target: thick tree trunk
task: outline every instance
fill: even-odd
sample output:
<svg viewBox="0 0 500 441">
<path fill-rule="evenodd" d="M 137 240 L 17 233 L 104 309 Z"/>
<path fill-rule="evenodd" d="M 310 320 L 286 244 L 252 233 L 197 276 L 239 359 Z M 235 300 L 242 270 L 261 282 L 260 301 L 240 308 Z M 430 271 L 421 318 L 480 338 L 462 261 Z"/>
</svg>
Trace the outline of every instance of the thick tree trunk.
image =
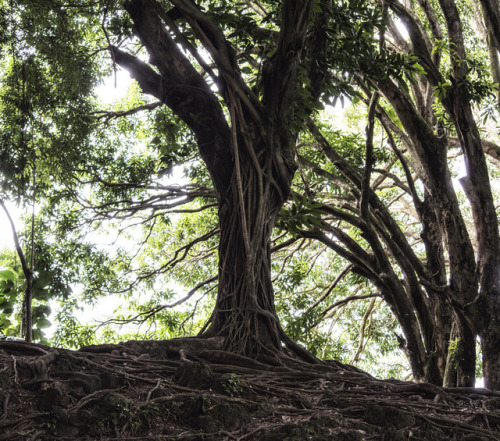
<svg viewBox="0 0 500 441">
<path fill-rule="evenodd" d="M 250 250 L 246 250 L 242 219 L 239 207 L 238 198 L 231 189 L 221 203 L 219 210 L 219 219 L 221 230 L 219 249 L 219 278 L 217 302 L 213 315 L 212 331 L 226 337 L 226 348 L 232 351 L 252 356 L 281 350 L 281 337 L 279 321 L 275 311 L 273 290 L 271 279 L 270 239 L 275 217 L 282 204 L 272 204 L 268 201 L 262 201 L 264 212 L 265 224 L 261 226 L 259 237 L 254 235 L 251 239 L 255 245 Z M 246 188 L 247 193 L 254 193 L 256 188 Z M 252 211 L 256 212 L 259 207 L 253 207 Z M 252 220 L 251 214 L 247 219 Z"/>
<path fill-rule="evenodd" d="M 486 332 L 481 335 L 481 345 L 483 356 L 483 371 L 485 382 L 485 387 L 492 390 L 500 390 L 500 369 L 498 368 L 500 365 L 500 352 L 498 343 L 500 340 L 500 327 L 498 321 L 496 324 L 496 329 L 491 329 L 490 332 Z"/>
<path fill-rule="evenodd" d="M 456 317 L 458 340 L 458 355 L 456 365 L 456 387 L 475 387 L 476 351 L 476 336 L 465 317 Z"/>
<path fill-rule="evenodd" d="M 291 183 L 296 167 L 293 152 L 297 132 L 290 128 L 289 119 L 293 117 L 294 104 L 290 99 L 298 64 L 311 22 L 313 1 L 308 0 L 283 2 L 281 29 L 274 54 L 264 65 L 261 84 L 262 98 L 260 102 L 249 105 L 248 98 L 243 100 L 237 89 L 228 88 L 225 98 L 228 105 L 231 123 L 232 176 L 228 186 L 219 188 L 219 218 L 221 233 L 219 249 L 219 284 L 217 300 L 209 332 L 224 336 L 226 349 L 252 357 L 273 356 L 283 351 L 283 342 L 294 352 L 311 360 L 315 359 L 288 339 L 282 330 L 275 310 L 271 274 L 270 241 L 276 215 L 290 194 Z M 215 176 L 219 170 L 209 167 L 210 172 Z M 233 78 L 228 76 L 224 78 L 229 86 Z"/>
<path fill-rule="evenodd" d="M 281 28 L 273 55 L 265 62 L 259 94 L 251 90 L 245 82 L 235 60 L 234 53 L 220 28 L 189 0 L 170 0 L 176 11 L 192 29 L 196 37 L 215 62 L 219 90 L 230 116 L 230 126 L 219 100 L 212 88 L 180 49 L 181 44 L 186 51 L 192 49 L 176 24 L 159 3 L 153 0 L 127 0 L 125 7 L 134 23 L 134 31 L 150 54 L 150 62 L 156 68 L 117 48 L 111 48 L 114 61 L 126 68 L 140 84 L 144 92 L 151 94 L 167 104 L 190 128 L 196 136 L 201 156 L 209 171 L 218 197 L 221 238 L 219 250 L 219 288 L 217 302 L 207 334 L 225 335 L 227 349 L 251 356 L 282 351 L 282 341 L 293 347 L 281 329 L 275 310 L 271 279 L 270 250 L 271 233 L 276 215 L 288 196 L 294 171 L 293 144 L 296 134 L 288 125 L 295 104 L 290 97 L 302 51 L 307 39 L 313 11 L 313 0 L 283 1 Z M 192 54 L 214 79 L 215 74 L 200 56 Z"/>
<path fill-rule="evenodd" d="M 284 335 L 275 310 L 273 288 L 271 278 L 271 259 L 270 246 L 272 231 L 276 217 L 282 205 L 288 197 L 295 168 L 293 161 L 284 159 L 281 155 L 271 156 L 268 152 L 290 151 L 286 145 L 277 147 L 280 142 L 280 135 L 270 136 L 265 142 L 257 134 L 253 143 L 234 133 L 234 170 L 232 180 L 226 192 L 221 195 L 219 203 L 219 219 L 221 234 L 219 246 L 219 278 L 217 299 L 208 334 L 225 336 L 225 349 L 252 357 L 272 357 L 283 350 Z M 263 180 L 263 176 L 273 176 L 273 179 Z M 272 133 L 273 128 L 269 127 L 267 133 Z M 281 173 L 276 173 L 277 168 L 281 169 Z M 281 163 L 281 167 L 275 165 Z"/>
</svg>

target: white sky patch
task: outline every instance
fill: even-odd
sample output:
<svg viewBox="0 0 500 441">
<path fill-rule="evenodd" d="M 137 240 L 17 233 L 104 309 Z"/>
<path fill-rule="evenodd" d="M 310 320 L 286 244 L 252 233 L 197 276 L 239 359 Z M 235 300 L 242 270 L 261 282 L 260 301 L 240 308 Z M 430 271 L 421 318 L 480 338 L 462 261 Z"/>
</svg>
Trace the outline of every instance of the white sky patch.
<svg viewBox="0 0 500 441">
<path fill-rule="evenodd" d="M 125 97 L 133 80 L 127 71 L 118 67 L 117 67 L 110 77 L 106 78 L 101 86 L 99 86 L 96 90 L 97 95 L 102 103 L 106 105 L 111 104 Z"/>
<path fill-rule="evenodd" d="M 409 41 L 410 37 L 405 24 L 400 20 L 396 18 L 393 18 L 393 19 L 395 23 L 396 27 L 400 33 L 403 38 L 407 41 Z"/>
<path fill-rule="evenodd" d="M 108 106 L 126 97 L 133 80 L 127 71 L 117 67 L 116 71 L 109 77 L 104 80 L 103 84 L 96 89 L 97 96 L 103 106 Z M 94 306 L 86 306 L 82 313 L 78 314 L 77 318 L 84 323 L 94 323 L 104 321 L 111 318 L 116 308 L 120 306 L 116 296 L 109 296 L 102 299 Z M 15 250 L 15 246 L 11 226 L 7 216 L 2 208 L 0 211 L 0 250 L 5 249 Z M 23 215 L 23 210 L 10 201 L 4 201 L 14 222 L 17 233 L 19 234 L 23 227 L 22 219 Z M 46 336 L 50 338 L 54 331 L 53 327 L 45 330 Z M 57 307 L 56 302 L 51 302 L 51 306 L 54 314 Z M 111 242 L 100 237 L 103 242 Z M 31 213 L 30 206 L 26 208 Z M 79 290 L 78 286 L 72 288 Z"/>
<path fill-rule="evenodd" d="M 97 88 L 96 92 L 102 105 L 108 105 L 126 97 L 129 88 L 133 81 L 128 72 L 122 69 L 117 67 L 116 71 L 109 77 L 105 79 L 102 85 Z M 5 248 L 14 249 L 14 243 L 11 226 L 3 209 L 0 209 L 0 250 Z M 22 228 L 21 222 L 22 210 L 14 204 L 8 201 L 4 201 L 15 224 L 16 229 L 19 234 Z"/>
<path fill-rule="evenodd" d="M 7 248 L 8 249 L 15 249 L 14 243 L 13 234 L 11 226 L 7 216 L 4 210 L 0 208 L 0 250 Z M 21 219 L 21 212 L 19 208 L 14 204 L 8 201 L 5 201 L 5 204 L 14 223 L 17 231 L 19 233 L 21 226 L 20 217 Z"/>
</svg>

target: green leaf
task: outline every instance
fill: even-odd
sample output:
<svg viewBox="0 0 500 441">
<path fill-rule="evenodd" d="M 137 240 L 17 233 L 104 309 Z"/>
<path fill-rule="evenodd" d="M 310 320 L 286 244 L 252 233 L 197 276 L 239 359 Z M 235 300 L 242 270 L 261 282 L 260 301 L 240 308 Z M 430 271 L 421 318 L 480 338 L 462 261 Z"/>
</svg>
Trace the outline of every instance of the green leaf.
<svg viewBox="0 0 500 441">
<path fill-rule="evenodd" d="M 6 318 L 2 317 L 0 317 L 0 329 L 7 328 L 11 326 L 11 321 Z"/>
<path fill-rule="evenodd" d="M 34 284 L 38 289 L 42 289 L 49 285 L 52 280 L 54 273 L 53 271 L 39 271 L 38 277 L 34 280 Z"/>
<path fill-rule="evenodd" d="M 36 327 L 36 328 L 43 329 L 50 327 L 52 324 L 48 319 L 44 318 L 38 320 L 34 323 Z"/>
<path fill-rule="evenodd" d="M 0 273 L 0 280 L 14 281 L 16 278 L 16 274 L 14 271 L 10 270 L 1 270 Z"/>
</svg>

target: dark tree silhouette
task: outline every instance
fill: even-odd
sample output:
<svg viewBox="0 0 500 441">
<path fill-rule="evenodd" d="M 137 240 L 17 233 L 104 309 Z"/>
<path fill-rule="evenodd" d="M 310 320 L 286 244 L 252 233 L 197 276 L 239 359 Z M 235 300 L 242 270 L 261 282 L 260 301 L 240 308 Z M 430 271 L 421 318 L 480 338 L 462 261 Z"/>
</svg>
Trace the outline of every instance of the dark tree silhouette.
<svg viewBox="0 0 500 441">
<path fill-rule="evenodd" d="M 269 43 L 276 49 L 263 61 L 262 77 L 257 90 L 251 90 L 244 81 L 235 60 L 235 54 L 220 28 L 198 9 L 196 5 L 186 0 L 171 1 L 174 9 L 167 11 L 153 0 L 131 0 L 125 6 L 134 24 L 134 32 L 150 54 L 150 65 L 116 47 L 112 49 L 114 60 L 129 71 L 146 93 L 153 95 L 167 105 L 184 120 L 196 136 L 200 153 L 209 171 L 217 194 L 220 229 L 218 297 L 206 335 L 226 337 L 225 348 L 243 354 L 255 356 L 270 356 L 283 351 L 283 343 L 311 359 L 284 334 L 275 311 L 270 266 L 270 238 L 276 215 L 288 197 L 295 169 L 294 144 L 298 129 L 292 126 L 293 112 L 301 95 L 293 93 L 299 64 L 308 44 L 312 43 L 309 33 L 313 18 L 312 0 L 283 2 L 280 34 L 271 34 Z M 215 66 L 207 66 L 198 54 L 181 34 L 178 23 L 188 24 L 200 43 L 213 59 Z M 204 78 L 195 68 L 184 51 L 190 51 L 210 75 Z M 217 97 L 211 82 L 216 85 L 222 100 Z"/>
</svg>

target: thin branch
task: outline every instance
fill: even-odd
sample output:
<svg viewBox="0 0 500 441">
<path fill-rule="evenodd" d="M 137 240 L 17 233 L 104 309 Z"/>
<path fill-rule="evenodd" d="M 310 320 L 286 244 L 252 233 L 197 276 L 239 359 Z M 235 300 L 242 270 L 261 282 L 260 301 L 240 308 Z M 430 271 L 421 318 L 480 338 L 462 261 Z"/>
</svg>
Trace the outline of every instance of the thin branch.
<svg viewBox="0 0 500 441">
<path fill-rule="evenodd" d="M 6 206 L 4 201 L 0 198 L 0 205 L 3 209 L 8 219 L 11 226 L 12 232 L 16 250 L 20 259 L 24 275 L 27 277 L 31 271 L 28 265 L 23 251 L 19 241 L 14 222 Z"/>
<path fill-rule="evenodd" d="M 271 253 L 274 253 L 279 251 L 293 244 L 299 240 L 299 239 L 295 237 L 296 238 L 290 238 L 283 242 L 279 244 L 278 244 L 271 248 Z"/>
<path fill-rule="evenodd" d="M 145 279 L 154 275 L 165 271 L 170 268 L 172 268 L 178 263 L 184 259 L 191 248 L 198 243 L 203 242 L 208 239 L 219 233 L 219 228 L 214 228 L 205 234 L 193 240 L 187 244 L 176 250 L 173 257 L 166 263 L 162 265 L 159 269 L 152 271 L 143 274 L 138 277 L 139 280 Z M 182 251 L 182 255 L 179 259 L 179 255 Z"/>
<path fill-rule="evenodd" d="M 338 301 L 331 305 L 322 312 L 321 317 L 313 326 L 314 327 L 318 325 L 325 317 L 328 312 L 340 306 L 344 306 L 353 301 L 359 300 L 363 300 L 369 298 L 373 298 L 377 297 L 381 298 L 384 297 L 380 294 L 368 294 L 364 295 L 353 295 L 345 298 L 339 301 Z"/>
<path fill-rule="evenodd" d="M 152 309 L 151 310 L 140 313 L 133 317 L 128 319 L 112 319 L 99 323 L 98 328 L 111 324 L 145 323 L 149 318 L 154 316 L 161 311 L 165 309 L 170 309 L 175 307 L 184 303 L 192 297 L 198 290 L 204 286 L 217 280 L 219 276 L 214 276 L 204 281 L 199 283 L 192 289 L 182 298 L 178 300 L 173 303 L 165 305 L 159 305 Z"/>
<path fill-rule="evenodd" d="M 379 96 L 378 92 L 374 92 L 371 98 L 368 113 L 368 121 L 366 129 L 366 152 L 365 167 L 361 185 L 360 214 L 361 217 L 365 222 L 369 223 L 370 219 L 369 212 L 369 202 L 371 190 L 370 186 L 371 174 L 374 163 L 374 149 L 373 142 L 375 118 L 375 111 L 378 101 Z"/>
<path fill-rule="evenodd" d="M 340 281 L 353 269 L 354 265 L 350 263 L 339 273 L 333 282 L 328 288 L 326 292 L 312 305 L 306 310 L 305 314 L 306 314 L 316 307 L 327 298 L 329 294 L 333 291 Z"/>
<path fill-rule="evenodd" d="M 359 335 L 359 341 L 358 348 L 355 355 L 349 363 L 353 365 L 359 360 L 359 357 L 366 346 L 365 339 L 365 334 L 366 324 L 369 318 L 371 319 L 376 300 L 376 298 L 372 298 L 368 307 L 363 317 L 360 328 Z"/>
<path fill-rule="evenodd" d="M 317 240 L 328 246 L 340 256 L 355 265 L 356 272 L 371 280 L 376 280 L 378 277 L 378 272 L 374 265 L 373 256 L 369 254 L 363 249 L 351 238 L 339 229 L 331 227 L 329 231 L 332 234 L 336 236 L 337 240 L 333 240 L 323 232 L 318 230 L 301 230 L 300 233 L 303 237 Z M 338 242 L 340 242 L 348 248 L 346 249 L 340 246 Z"/>
<path fill-rule="evenodd" d="M 251 8 L 254 12 L 260 16 L 260 17 L 265 18 L 267 17 L 268 13 L 262 5 L 256 0 L 255 1 L 243 0 L 246 5 Z"/>
<path fill-rule="evenodd" d="M 109 123 L 110 120 L 138 113 L 145 110 L 153 110 L 162 105 L 164 105 L 164 103 L 160 101 L 157 101 L 152 103 L 139 106 L 132 109 L 119 111 L 96 111 L 91 113 L 91 115 L 95 115 L 95 117 L 99 119 L 103 119 L 106 124 Z"/>
<path fill-rule="evenodd" d="M 30 286 L 32 282 L 33 273 L 27 262 L 26 258 L 19 241 L 18 235 L 16 231 L 15 225 L 11 216 L 6 206 L 4 201 L 0 198 L 0 205 L 4 211 L 10 223 L 13 237 L 17 254 L 18 254 L 27 284 L 26 290 L 30 289 Z M 26 307 L 27 296 L 25 292 L 24 305 L 25 303 L 24 313 L 26 316 L 25 324 L 28 331 L 30 327 L 29 324 L 30 321 L 27 316 L 29 312 L 31 316 L 31 309 Z M 31 342 L 31 331 L 26 333 L 26 341 Z"/>
<path fill-rule="evenodd" d="M 420 212 L 422 206 L 422 202 L 419 197 L 417 192 L 411 172 L 406 160 L 402 153 L 398 148 L 395 141 L 390 129 L 383 118 L 380 118 L 379 120 L 387 135 L 389 142 L 390 147 L 398 159 L 404 171 L 409 189 L 415 206 L 418 212 Z"/>
</svg>

